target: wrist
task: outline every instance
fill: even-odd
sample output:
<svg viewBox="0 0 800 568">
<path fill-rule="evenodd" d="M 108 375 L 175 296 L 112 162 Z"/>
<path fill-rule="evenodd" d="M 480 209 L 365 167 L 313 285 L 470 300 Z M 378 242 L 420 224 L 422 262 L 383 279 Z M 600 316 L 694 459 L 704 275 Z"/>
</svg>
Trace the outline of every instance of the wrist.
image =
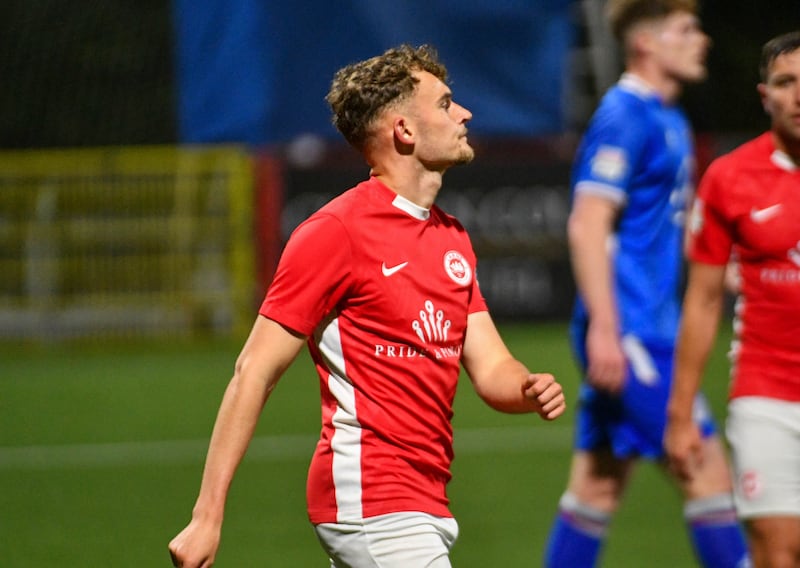
<svg viewBox="0 0 800 568">
<path fill-rule="evenodd" d="M 611 317 L 602 317 L 590 316 L 589 321 L 589 326 L 600 332 L 609 333 L 618 333 L 618 325 L 616 319 Z"/>
<path fill-rule="evenodd" d="M 223 518 L 223 511 L 220 507 L 210 506 L 206 506 L 203 504 L 198 502 L 192 510 L 192 519 L 199 522 L 206 523 L 211 523 L 221 525 Z"/>
<path fill-rule="evenodd" d="M 676 424 L 685 424 L 690 423 L 694 420 L 690 406 L 688 410 L 682 405 L 673 405 L 669 404 L 667 408 L 666 415 L 669 422 Z"/>
</svg>

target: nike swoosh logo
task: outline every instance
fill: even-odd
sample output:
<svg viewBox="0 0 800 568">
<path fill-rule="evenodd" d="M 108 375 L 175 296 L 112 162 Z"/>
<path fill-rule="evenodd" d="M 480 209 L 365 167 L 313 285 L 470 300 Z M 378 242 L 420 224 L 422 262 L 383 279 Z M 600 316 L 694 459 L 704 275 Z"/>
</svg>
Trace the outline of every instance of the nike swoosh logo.
<svg viewBox="0 0 800 568">
<path fill-rule="evenodd" d="M 750 213 L 751 220 L 757 223 L 761 223 L 775 216 L 782 208 L 782 204 L 779 203 L 762 209 L 753 208 Z"/>
<path fill-rule="evenodd" d="M 382 269 L 382 273 L 386 278 L 396 273 L 404 268 L 408 264 L 408 260 L 392 267 L 387 267 L 384 261 L 381 268 Z"/>
</svg>

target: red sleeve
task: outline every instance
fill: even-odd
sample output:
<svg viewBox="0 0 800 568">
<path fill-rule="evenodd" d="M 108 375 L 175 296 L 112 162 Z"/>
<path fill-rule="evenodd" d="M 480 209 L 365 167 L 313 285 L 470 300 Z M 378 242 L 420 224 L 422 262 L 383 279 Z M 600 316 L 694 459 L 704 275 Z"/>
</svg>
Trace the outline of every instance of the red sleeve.
<svg viewBox="0 0 800 568">
<path fill-rule="evenodd" d="M 331 215 L 316 215 L 301 224 L 289 238 L 278 265 L 275 276 L 260 309 L 260 314 L 304 335 L 311 335 L 319 323 L 336 305 L 345 293 L 350 282 L 351 266 L 351 249 L 349 235 L 340 221 Z"/>
<path fill-rule="evenodd" d="M 473 277 L 472 292 L 470 295 L 470 299 L 468 309 L 468 314 L 485 311 L 488 311 L 488 307 L 484 298 L 481 293 L 477 277 Z"/>
<path fill-rule="evenodd" d="M 732 225 L 729 216 L 726 212 L 726 198 L 724 169 L 718 160 L 709 167 L 701 181 L 690 219 L 689 228 L 689 243 L 688 256 L 693 261 L 715 265 L 723 265 L 728 263 L 731 253 L 733 238 Z"/>
</svg>

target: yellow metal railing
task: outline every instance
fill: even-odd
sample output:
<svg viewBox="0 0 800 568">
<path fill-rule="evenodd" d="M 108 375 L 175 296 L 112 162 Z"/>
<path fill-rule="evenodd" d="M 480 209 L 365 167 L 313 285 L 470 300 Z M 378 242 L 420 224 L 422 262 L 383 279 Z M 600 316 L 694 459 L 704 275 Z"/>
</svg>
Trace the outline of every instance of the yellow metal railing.
<svg viewBox="0 0 800 568">
<path fill-rule="evenodd" d="M 251 158 L 242 147 L 129 147 L 71 150 L 0 152 L 0 337 L 62 337 L 119 334 L 151 335 L 242 332 L 252 323 L 254 278 L 253 243 L 253 179 Z"/>
</svg>

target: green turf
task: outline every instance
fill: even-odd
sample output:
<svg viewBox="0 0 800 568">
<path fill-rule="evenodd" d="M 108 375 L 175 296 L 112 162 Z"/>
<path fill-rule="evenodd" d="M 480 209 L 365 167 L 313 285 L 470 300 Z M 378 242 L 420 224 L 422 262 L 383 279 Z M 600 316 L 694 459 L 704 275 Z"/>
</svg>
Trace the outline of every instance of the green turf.
<svg viewBox="0 0 800 568">
<path fill-rule="evenodd" d="M 0 345 L 0 518 L 2 567 L 169 566 L 166 543 L 187 522 L 199 482 L 204 451 L 220 398 L 231 373 L 240 341 L 194 343 L 180 342 L 36 346 Z M 570 415 L 550 425 L 534 417 L 500 415 L 482 405 L 464 379 L 455 404 L 456 455 L 449 495 L 462 532 L 452 554 L 455 567 L 538 566 L 548 527 L 563 487 L 569 457 Z M 317 383 L 308 359 L 304 354 L 281 381 L 258 426 L 258 441 L 239 470 L 229 499 L 218 566 L 263 566 L 310 567 L 327 565 L 304 514 L 305 471 L 319 424 Z M 672 489 L 650 465 L 642 467 L 613 526 L 604 566 L 667 568 L 694 566 L 680 519 L 680 507 Z M 561 379 L 573 406 L 578 380 L 567 346 L 563 323 L 501 326 L 501 331 L 512 349 L 531 369 L 551 371 Z M 707 390 L 716 411 L 721 412 L 727 375 L 723 341 L 719 341 Z M 272 445 L 270 435 L 281 435 L 281 444 Z"/>
</svg>

